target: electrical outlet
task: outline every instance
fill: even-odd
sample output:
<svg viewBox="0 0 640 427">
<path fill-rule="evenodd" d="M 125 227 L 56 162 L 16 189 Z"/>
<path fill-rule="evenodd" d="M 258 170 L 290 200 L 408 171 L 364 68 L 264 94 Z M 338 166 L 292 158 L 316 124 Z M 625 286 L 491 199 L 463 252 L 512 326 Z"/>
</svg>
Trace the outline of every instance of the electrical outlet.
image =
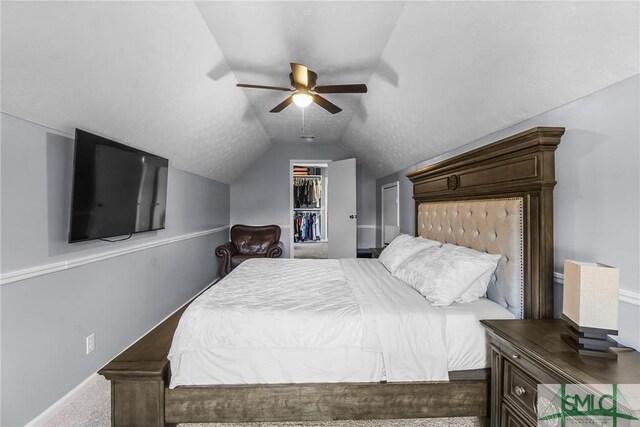
<svg viewBox="0 0 640 427">
<path fill-rule="evenodd" d="M 87 355 L 94 351 L 95 349 L 95 335 L 93 332 L 92 334 L 86 337 L 86 353 Z"/>
</svg>

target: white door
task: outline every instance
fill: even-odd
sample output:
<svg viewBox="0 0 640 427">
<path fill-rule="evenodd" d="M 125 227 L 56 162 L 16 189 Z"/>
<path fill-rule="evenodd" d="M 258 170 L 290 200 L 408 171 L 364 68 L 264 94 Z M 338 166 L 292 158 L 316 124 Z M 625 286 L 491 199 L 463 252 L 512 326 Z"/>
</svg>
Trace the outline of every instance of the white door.
<svg viewBox="0 0 640 427">
<path fill-rule="evenodd" d="M 388 244 L 398 235 L 400 230 L 399 223 L 399 209 L 398 186 L 397 182 L 383 187 L 382 192 L 382 205 L 383 244 Z"/>
<path fill-rule="evenodd" d="M 340 161 L 335 161 L 328 164 L 328 189 L 327 193 L 328 201 L 327 205 L 328 211 L 327 225 L 328 237 L 328 258 L 356 258 L 357 237 L 356 202 L 356 159 L 348 159 Z"/>
</svg>

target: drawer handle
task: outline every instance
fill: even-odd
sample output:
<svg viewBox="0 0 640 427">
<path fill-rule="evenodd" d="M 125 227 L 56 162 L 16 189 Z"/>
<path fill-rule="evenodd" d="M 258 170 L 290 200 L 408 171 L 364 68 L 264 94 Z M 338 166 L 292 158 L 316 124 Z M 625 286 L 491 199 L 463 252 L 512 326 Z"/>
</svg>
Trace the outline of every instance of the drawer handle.
<svg viewBox="0 0 640 427">
<path fill-rule="evenodd" d="M 512 357 L 514 359 L 518 359 L 521 357 L 517 354 L 513 354 Z"/>
<path fill-rule="evenodd" d="M 521 396 L 525 394 L 526 392 L 526 391 L 523 387 L 516 385 L 514 388 L 515 393 L 517 396 Z"/>
</svg>

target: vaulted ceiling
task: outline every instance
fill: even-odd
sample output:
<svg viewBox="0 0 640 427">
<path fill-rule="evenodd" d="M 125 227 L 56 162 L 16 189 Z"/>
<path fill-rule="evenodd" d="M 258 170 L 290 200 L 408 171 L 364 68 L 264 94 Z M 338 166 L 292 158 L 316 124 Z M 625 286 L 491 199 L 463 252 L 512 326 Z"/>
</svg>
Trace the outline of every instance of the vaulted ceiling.
<svg viewBox="0 0 640 427">
<path fill-rule="evenodd" d="M 280 2 L 14 2 L 2 1 L 1 111 L 71 134 L 76 126 L 168 157 L 175 167 L 228 183 L 260 157 L 271 143 L 300 143 L 302 111 L 293 105 L 278 114 L 268 113 L 287 93 L 235 88 L 236 82 L 288 86 L 289 62 L 301 62 L 319 74 L 318 84 L 368 83 L 369 94 L 325 95 L 344 110 L 334 116 L 314 105 L 305 109 L 305 133 L 315 135 L 314 144 L 343 143 L 377 178 L 460 146 L 477 138 L 589 94 L 640 72 L 638 2 L 338 2 L 316 1 Z"/>
</svg>

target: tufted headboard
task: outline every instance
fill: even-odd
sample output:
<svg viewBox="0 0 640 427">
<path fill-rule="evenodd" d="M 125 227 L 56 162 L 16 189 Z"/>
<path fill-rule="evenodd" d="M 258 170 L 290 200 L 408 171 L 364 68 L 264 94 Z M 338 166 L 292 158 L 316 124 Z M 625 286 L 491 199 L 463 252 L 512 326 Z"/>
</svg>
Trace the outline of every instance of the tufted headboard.
<svg viewBox="0 0 640 427">
<path fill-rule="evenodd" d="M 565 128 L 549 127 L 537 127 L 479 148 L 422 168 L 407 175 L 413 184 L 413 196 L 416 203 L 416 234 L 431 239 L 504 255 L 503 262 L 497 270 L 497 280 L 488 291 L 489 298 L 505 306 L 518 317 L 533 318 L 553 318 L 553 189 L 555 185 L 555 152 Z"/>
<path fill-rule="evenodd" d="M 507 308 L 518 318 L 524 317 L 523 224 L 523 198 L 518 198 L 439 202 L 424 202 L 419 204 L 417 210 L 417 234 L 428 239 L 468 247 L 479 251 L 504 255 L 496 271 L 496 280 L 491 283 L 487 291 L 488 298 Z"/>
</svg>

